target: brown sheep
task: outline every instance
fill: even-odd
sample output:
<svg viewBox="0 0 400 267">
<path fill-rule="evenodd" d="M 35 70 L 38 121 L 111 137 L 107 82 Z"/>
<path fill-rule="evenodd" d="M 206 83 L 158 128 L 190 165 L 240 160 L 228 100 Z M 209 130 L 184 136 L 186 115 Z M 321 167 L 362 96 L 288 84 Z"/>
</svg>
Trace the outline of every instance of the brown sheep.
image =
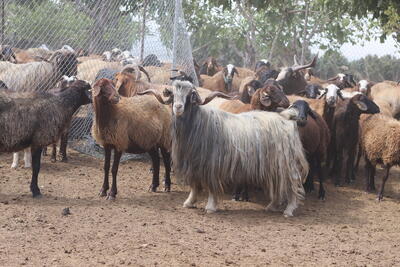
<svg viewBox="0 0 400 267">
<path fill-rule="evenodd" d="M 158 150 L 159 148 L 163 157 L 166 174 L 165 179 L 165 190 L 170 191 L 171 182 L 170 179 L 170 159 L 171 137 L 170 129 L 171 125 L 171 112 L 170 108 L 159 103 L 154 97 L 148 96 L 121 97 L 115 89 L 111 80 L 102 78 L 93 85 L 93 101 L 95 113 L 95 119 L 92 128 L 92 134 L 96 141 L 103 146 L 105 150 L 104 173 L 104 181 L 100 192 L 100 196 L 106 196 L 110 200 L 115 199 L 117 192 L 117 175 L 119 163 L 123 152 L 137 154 L 146 152 L 150 154 L 152 160 L 153 170 L 153 177 L 151 189 L 154 193 L 159 185 L 159 177 L 160 161 Z M 111 155 L 111 150 L 114 150 L 114 160 L 112 170 L 113 180 L 111 190 L 107 193 L 109 186 L 108 180 Z"/>
<path fill-rule="evenodd" d="M 255 72 L 249 69 L 241 67 L 235 67 L 235 68 L 237 71 L 237 75 L 233 76 L 232 86 L 232 90 L 234 91 L 238 91 L 239 90 L 243 79 L 244 79 L 247 77 L 255 77 Z"/>
<path fill-rule="evenodd" d="M 199 72 L 200 75 L 205 75 L 212 76 L 223 69 L 217 62 L 217 60 L 213 57 L 208 57 L 203 63 L 200 67 Z"/>
<path fill-rule="evenodd" d="M 279 107 L 286 108 L 289 106 L 289 101 L 281 89 L 277 86 L 275 81 L 271 80 L 263 87 L 258 89 L 254 93 L 250 92 L 251 100 L 249 104 L 246 104 L 238 100 L 231 100 L 227 101 L 220 105 L 220 109 L 228 112 L 236 114 L 253 110 L 274 111 Z"/>
<path fill-rule="evenodd" d="M 325 191 L 323 184 L 324 178 L 321 163 L 325 161 L 327 157 L 327 152 L 330 140 L 330 134 L 328 126 L 321 116 L 312 110 L 306 101 L 302 100 L 297 100 L 286 110 L 280 113 L 283 116 L 289 119 L 296 118 L 298 119 L 298 128 L 303 147 L 306 153 L 306 157 L 310 166 L 310 170 L 307 176 L 307 179 L 304 185 L 306 192 L 310 192 L 314 190 L 313 178 L 315 174 L 318 176 L 320 184 L 318 198 L 324 200 L 325 198 Z"/>
<path fill-rule="evenodd" d="M 236 73 L 238 76 L 238 72 L 235 66 L 231 64 L 230 64 L 225 67 L 224 67 L 222 71 L 217 72 L 216 74 L 212 76 L 204 75 L 200 75 L 201 79 L 200 78 L 200 83 L 201 87 L 203 87 L 212 91 L 217 91 L 224 92 L 228 93 L 233 91 L 232 81 Z"/>
<path fill-rule="evenodd" d="M 331 131 L 332 139 L 332 146 L 333 150 L 329 152 L 334 156 L 334 159 L 332 173 L 335 172 L 335 185 L 338 186 L 341 184 L 342 168 L 344 162 L 345 164 L 345 182 L 348 183 L 355 179 L 354 165 L 357 149 L 357 145 L 359 141 L 359 119 L 362 114 L 372 114 L 379 113 L 379 107 L 371 100 L 362 94 L 357 94 L 351 98 L 338 103 L 334 113 L 333 126 Z"/>
<path fill-rule="evenodd" d="M 150 78 L 148 74 L 144 68 L 140 66 L 137 66 L 134 68 L 131 67 L 125 68 L 120 72 L 116 74 L 114 80 L 115 88 L 120 95 L 126 97 L 131 97 L 137 95 L 138 92 L 143 92 L 151 87 L 150 81 L 151 83 Z M 139 73 L 144 72 L 148 79 L 148 82 L 140 80 L 141 75 Z"/>
<path fill-rule="evenodd" d="M 383 199 L 383 193 L 385 184 L 389 176 L 390 168 L 396 165 L 400 165 L 400 122 L 390 117 L 378 114 L 373 115 L 362 115 L 360 120 L 361 134 L 361 146 L 366 163 L 367 176 L 366 179 L 366 190 L 369 191 L 375 190 L 375 183 L 374 183 L 376 167 L 377 164 L 382 164 L 385 169 L 385 174 L 382 178 L 382 184 L 377 197 L 379 201 Z"/>
</svg>

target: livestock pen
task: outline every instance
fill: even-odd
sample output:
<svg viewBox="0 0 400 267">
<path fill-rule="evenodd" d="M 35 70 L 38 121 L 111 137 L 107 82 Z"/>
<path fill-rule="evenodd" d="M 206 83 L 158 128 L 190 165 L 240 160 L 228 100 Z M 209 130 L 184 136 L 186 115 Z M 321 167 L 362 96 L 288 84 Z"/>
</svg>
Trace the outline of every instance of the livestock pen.
<svg viewBox="0 0 400 267">
<path fill-rule="evenodd" d="M 400 6 L 395 0 L 381 1 L 380 5 L 373 6 L 374 1 L 346 0 L 241 1 L 231 0 L 105 0 L 89 1 L 67 0 L 0 0 L 0 213 L 0 266 L 9 266 L 363 266 L 399 266 L 400 214 L 399 122 L 400 60 L 391 41 L 400 40 L 398 29 Z M 380 37 L 388 41 L 384 49 L 374 48 L 367 40 Z M 18 163 L 18 151 L 25 150 L 24 164 Z M 55 153 L 39 153 L 47 147 L 56 147 Z"/>
</svg>

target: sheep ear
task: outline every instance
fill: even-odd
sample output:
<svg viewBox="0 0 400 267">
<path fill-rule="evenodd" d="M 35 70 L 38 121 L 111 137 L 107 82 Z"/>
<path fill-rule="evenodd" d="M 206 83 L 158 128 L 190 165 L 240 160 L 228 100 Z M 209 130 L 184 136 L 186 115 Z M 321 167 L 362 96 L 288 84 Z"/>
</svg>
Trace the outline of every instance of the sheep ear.
<svg viewBox="0 0 400 267">
<path fill-rule="evenodd" d="M 356 104 L 359 110 L 360 109 L 362 111 L 367 111 L 368 109 L 367 105 L 363 102 L 358 100 L 356 100 L 355 99 L 354 104 Z"/>
<path fill-rule="evenodd" d="M 250 87 L 250 85 L 247 89 L 248 94 L 251 98 L 255 93 L 256 91 L 254 87 Z"/>
<path fill-rule="evenodd" d="M 92 90 L 93 96 L 95 96 L 95 97 L 99 95 L 101 90 L 100 86 L 94 86 Z"/>
<path fill-rule="evenodd" d="M 192 93 L 190 97 L 190 102 L 193 104 L 201 104 L 202 102 L 201 98 L 197 91 L 197 90 L 194 89 L 192 92 Z"/>
</svg>

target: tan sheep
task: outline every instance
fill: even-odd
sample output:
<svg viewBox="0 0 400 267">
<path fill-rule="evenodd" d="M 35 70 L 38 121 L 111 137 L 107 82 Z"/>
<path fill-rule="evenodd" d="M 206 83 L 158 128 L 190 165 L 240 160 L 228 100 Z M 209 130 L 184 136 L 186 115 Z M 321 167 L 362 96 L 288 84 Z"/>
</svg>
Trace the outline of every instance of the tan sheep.
<svg viewBox="0 0 400 267">
<path fill-rule="evenodd" d="M 375 84 L 371 89 L 371 97 L 378 105 L 381 109 L 383 114 L 396 118 L 398 118 L 400 114 L 400 86 L 398 86 L 396 82 L 386 81 Z"/>
<path fill-rule="evenodd" d="M 120 96 L 115 89 L 111 80 L 103 78 L 96 82 L 93 88 L 93 101 L 95 113 L 95 119 L 92 128 L 92 134 L 96 141 L 104 147 L 105 151 L 104 174 L 104 182 L 99 196 L 107 196 L 107 199 L 115 199 L 117 192 L 117 187 L 116 183 L 118 168 L 121 156 L 123 152 L 136 154 L 148 152 L 152 158 L 153 168 L 153 181 L 150 189 L 155 192 L 159 184 L 159 175 L 160 161 L 158 151 L 159 148 L 163 156 L 166 173 L 165 182 L 165 190 L 170 192 L 170 159 L 171 137 L 170 129 L 171 125 L 171 111 L 169 107 L 161 104 L 151 96 L 136 96 L 128 98 Z M 108 178 L 110 165 L 111 151 L 114 150 L 114 160 L 112 170 L 113 180 L 111 190 L 107 193 L 109 186 Z"/>
<path fill-rule="evenodd" d="M 387 116 L 379 114 L 373 115 L 362 115 L 360 119 L 361 133 L 361 146 L 366 163 L 367 175 L 366 179 L 367 191 L 375 190 L 374 178 L 377 164 L 382 164 L 385 169 L 385 174 L 382 179 L 382 184 L 377 197 L 379 201 L 383 199 L 383 193 L 385 184 L 389 176 L 390 169 L 392 166 L 400 164 L 400 122 Z"/>
</svg>

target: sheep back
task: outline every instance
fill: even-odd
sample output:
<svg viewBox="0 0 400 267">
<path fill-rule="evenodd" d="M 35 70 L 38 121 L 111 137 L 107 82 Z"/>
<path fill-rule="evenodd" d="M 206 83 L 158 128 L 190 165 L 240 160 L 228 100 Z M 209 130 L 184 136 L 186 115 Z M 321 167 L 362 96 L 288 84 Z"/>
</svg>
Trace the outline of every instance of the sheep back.
<svg viewBox="0 0 400 267">
<path fill-rule="evenodd" d="M 153 96 L 136 96 L 128 98 L 122 96 L 119 103 L 111 106 L 109 118 L 103 127 L 101 126 L 96 119 L 92 127 L 92 134 L 96 141 L 101 145 L 112 144 L 120 151 L 124 151 L 132 153 L 142 153 L 149 150 L 157 145 L 170 151 L 171 143 L 171 135 L 170 131 L 171 119 L 171 112 L 168 106 L 160 104 Z M 139 147 L 144 152 L 129 151 L 133 147 Z M 97 113 L 97 107 L 95 109 Z"/>
<path fill-rule="evenodd" d="M 69 122 L 68 113 L 64 111 L 63 105 L 61 98 L 48 93 L 17 93 L 6 95 L 3 92 L 0 96 L 0 127 L 2 130 L 0 134 L 0 151 L 13 152 L 26 148 L 29 143 L 34 148 L 43 147 L 56 142 L 59 138 L 61 130 L 64 129 Z M 57 127 L 49 127 L 49 125 L 57 125 Z M 46 131 L 42 131 L 39 129 L 46 129 Z M 6 103 L 7 107 L 3 104 Z"/>
</svg>

